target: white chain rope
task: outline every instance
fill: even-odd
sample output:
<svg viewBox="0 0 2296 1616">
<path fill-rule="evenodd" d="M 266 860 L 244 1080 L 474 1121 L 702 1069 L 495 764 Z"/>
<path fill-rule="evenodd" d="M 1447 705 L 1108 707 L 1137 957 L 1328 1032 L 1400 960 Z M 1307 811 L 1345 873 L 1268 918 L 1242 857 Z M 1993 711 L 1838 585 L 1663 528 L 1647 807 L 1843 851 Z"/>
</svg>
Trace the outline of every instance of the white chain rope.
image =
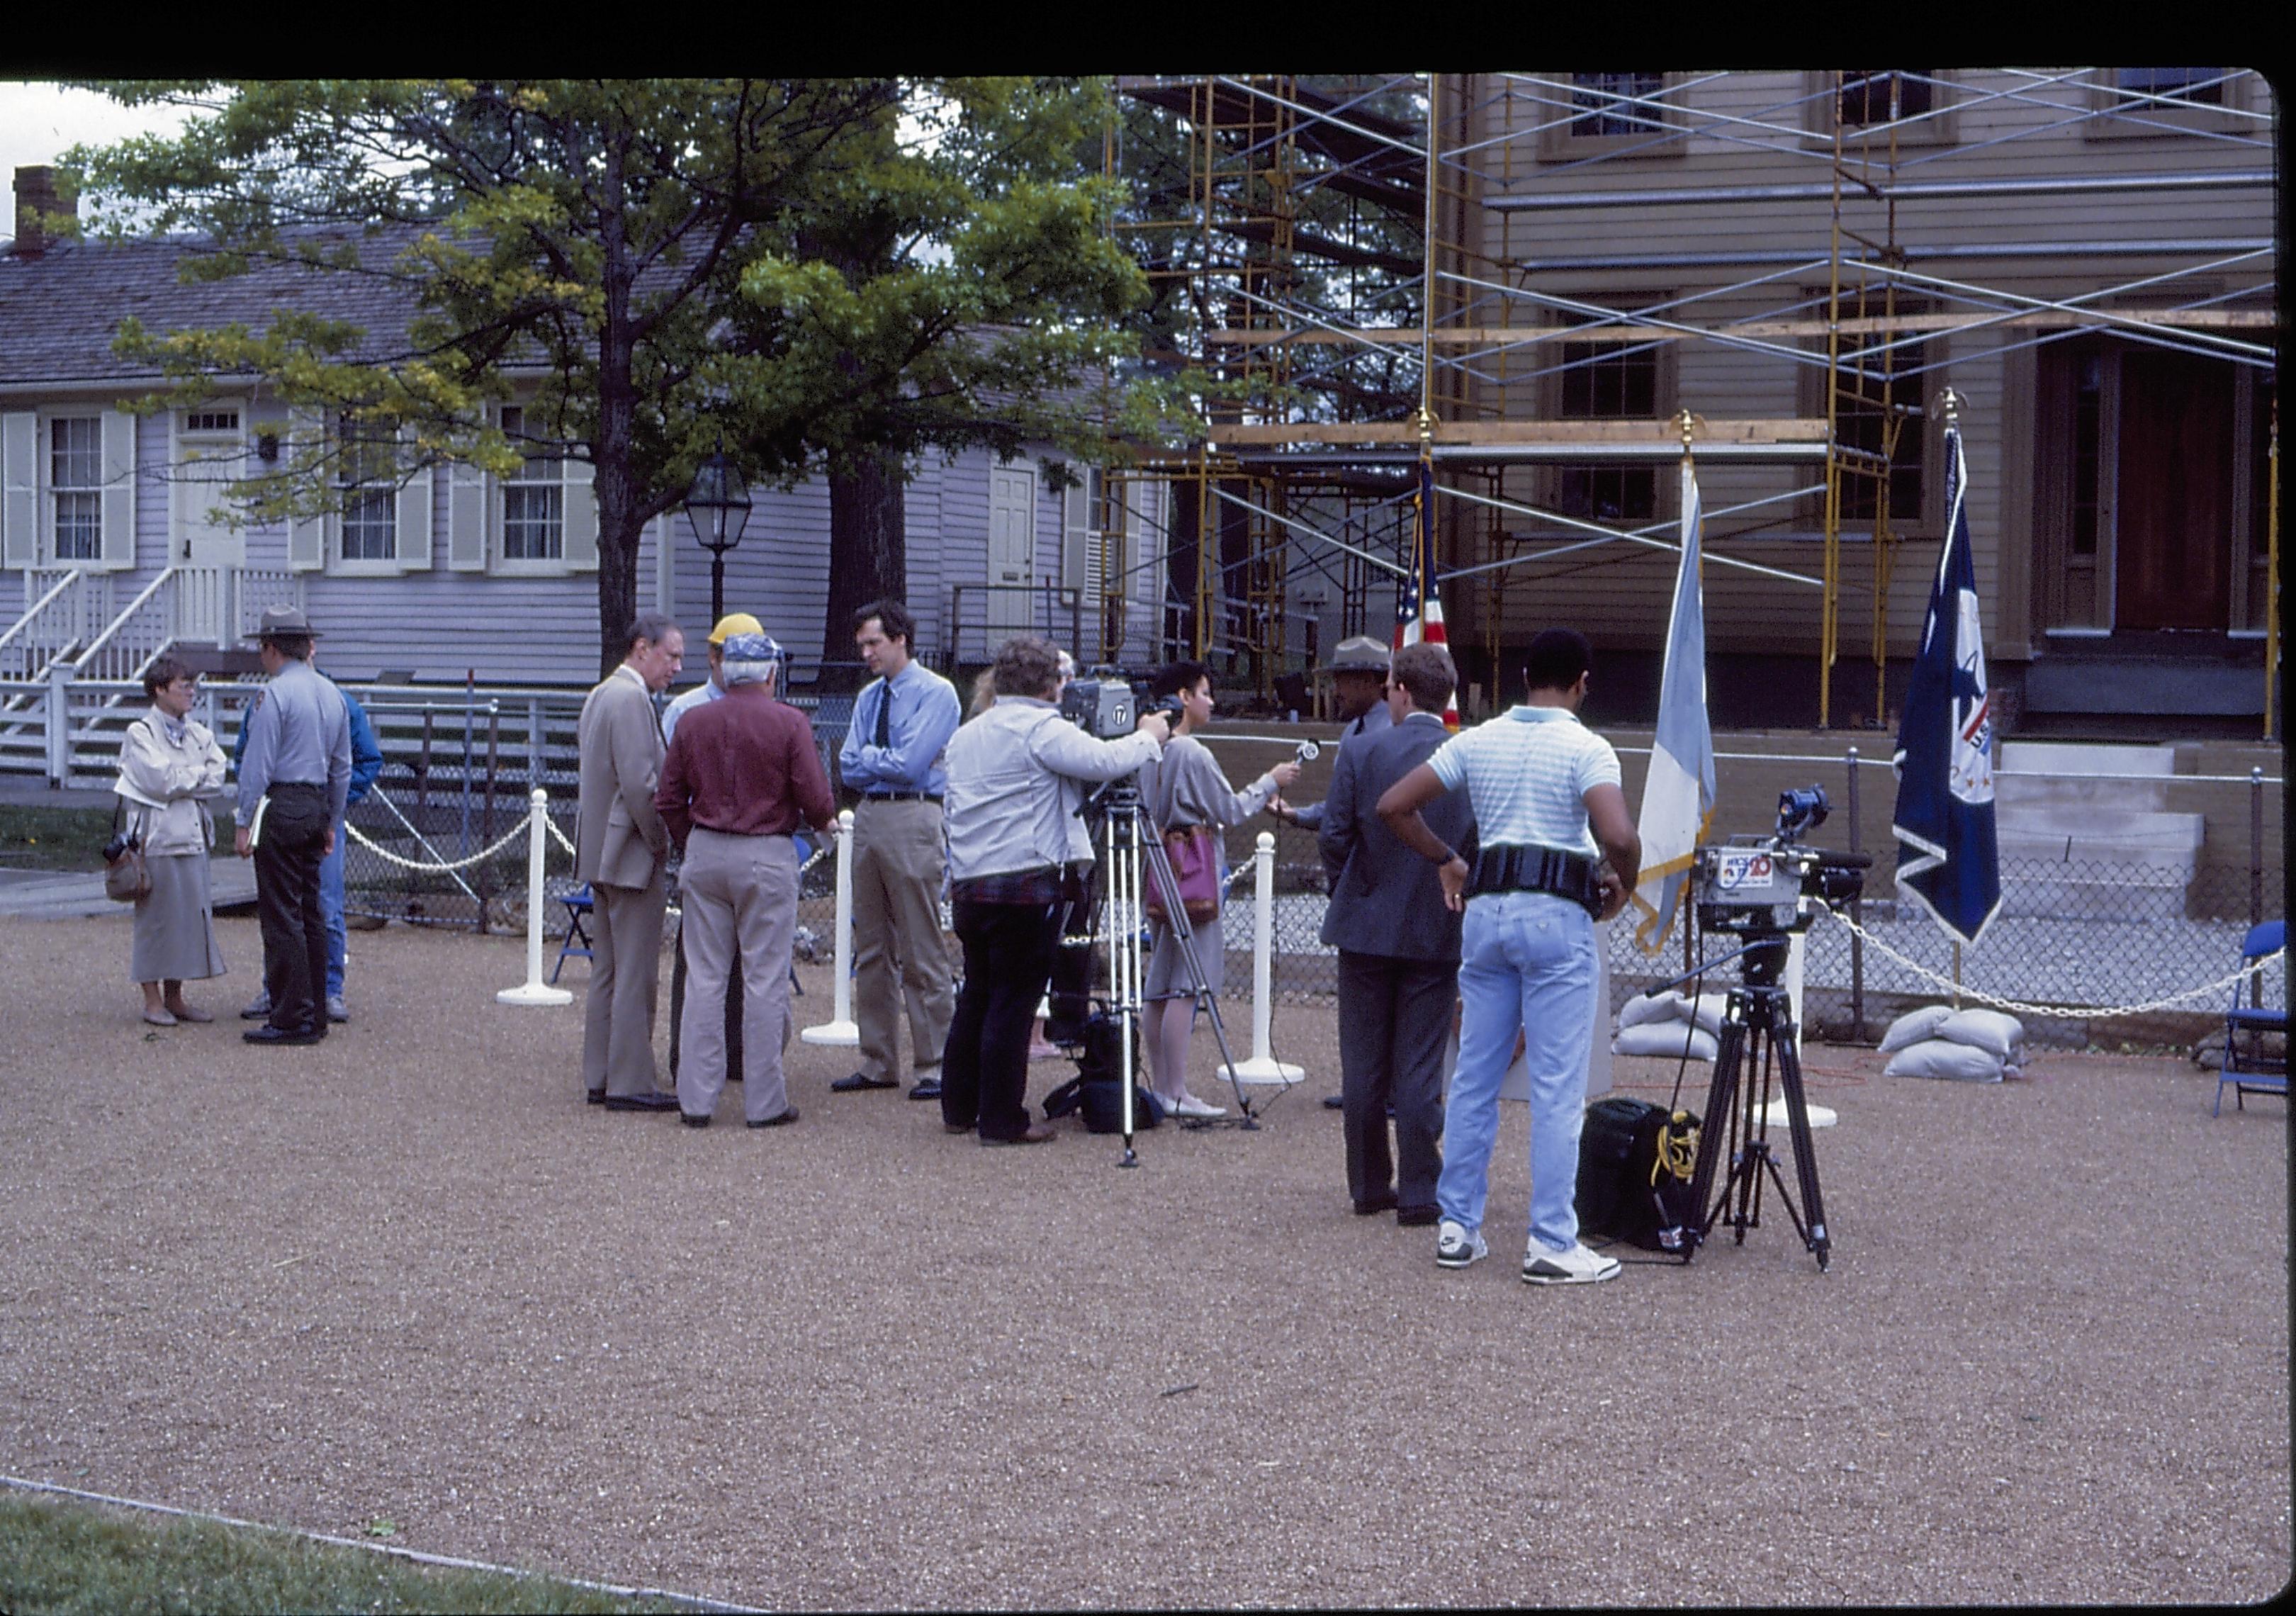
<svg viewBox="0 0 2296 1616">
<path fill-rule="evenodd" d="M 2125 1006 L 2048 1005 L 2014 1000 L 1964 986 L 1907 956 L 1846 915 L 1827 907 L 1822 912 L 1912 972 L 1959 996 L 2005 1009 L 2035 1015 L 2069 1019 L 2096 1019 L 2150 1013 L 2206 998 L 2216 998 L 2254 972 L 2284 957 L 2285 947 L 2248 963 L 2221 979 L 2161 999 Z"/>
<path fill-rule="evenodd" d="M 519 824 L 491 846 L 466 858 L 450 862 L 425 863 L 406 859 L 377 844 L 355 826 L 346 822 L 345 828 L 352 840 L 386 862 L 411 871 L 439 873 L 451 872 L 472 866 L 496 856 L 529 831 L 529 825 Z"/>
</svg>

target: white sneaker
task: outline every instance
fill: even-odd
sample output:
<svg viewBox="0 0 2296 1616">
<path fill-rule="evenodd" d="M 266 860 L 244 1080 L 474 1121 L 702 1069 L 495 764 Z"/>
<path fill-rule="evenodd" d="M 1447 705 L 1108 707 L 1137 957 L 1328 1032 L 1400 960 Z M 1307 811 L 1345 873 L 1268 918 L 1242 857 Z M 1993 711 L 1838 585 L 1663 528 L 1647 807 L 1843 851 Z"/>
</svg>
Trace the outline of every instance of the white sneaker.
<svg viewBox="0 0 2296 1616">
<path fill-rule="evenodd" d="M 1528 1242 L 1522 1267 L 1522 1278 L 1526 1283 L 1543 1284 L 1591 1284 L 1615 1278 L 1621 1271 L 1620 1261 L 1596 1252 L 1577 1241 L 1569 1249 L 1556 1251 L 1533 1238 Z"/>
<path fill-rule="evenodd" d="M 1439 1224 L 1435 1258 L 1439 1266 L 1456 1268 L 1464 1267 L 1488 1256 L 1488 1244 L 1479 1231 L 1472 1233 L 1456 1220 L 1445 1219 Z"/>
<path fill-rule="evenodd" d="M 1161 1100 L 1169 1113 L 1186 1118 L 1210 1119 L 1223 1117 L 1226 1114 L 1225 1107 L 1211 1104 L 1185 1094 L 1176 1100 Z"/>
</svg>

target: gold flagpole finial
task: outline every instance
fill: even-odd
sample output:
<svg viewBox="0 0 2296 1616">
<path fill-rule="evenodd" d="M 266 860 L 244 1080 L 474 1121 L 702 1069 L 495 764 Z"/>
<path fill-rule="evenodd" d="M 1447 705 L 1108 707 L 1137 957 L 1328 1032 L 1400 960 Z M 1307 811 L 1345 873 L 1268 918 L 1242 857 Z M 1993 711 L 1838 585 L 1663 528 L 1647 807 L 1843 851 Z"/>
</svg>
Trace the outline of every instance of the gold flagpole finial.
<svg viewBox="0 0 2296 1616">
<path fill-rule="evenodd" d="M 1431 446 L 1433 419 L 1431 410 L 1423 404 L 1414 414 L 1417 435 L 1423 448 Z"/>
<path fill-rule="evenodd" d="M 1941 392 L 1940 404 L 1944 413 L 1946 424 L 1949 426 L 1957 425 L 1957 414 L 1963 397 L 1948 385 Z"/>
<path fill-rule="evenodd" d="M 1691 453 L 1693 443 L 1694 418 L 1691 411 L 1685 406 L 1675 418 L 1675 423 L 1679 430 L 1683 449 L 1685 456 Z"/>
</svg>

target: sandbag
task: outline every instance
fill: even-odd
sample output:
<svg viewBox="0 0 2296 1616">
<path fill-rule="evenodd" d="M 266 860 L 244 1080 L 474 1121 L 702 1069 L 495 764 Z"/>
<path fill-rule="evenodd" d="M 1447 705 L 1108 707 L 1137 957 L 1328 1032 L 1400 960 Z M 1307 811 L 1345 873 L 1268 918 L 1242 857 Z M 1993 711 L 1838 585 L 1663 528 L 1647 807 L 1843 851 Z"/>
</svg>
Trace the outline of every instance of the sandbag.
<svg viewBox="0 0 2296 1616">
<path fill-rule="evenodd" d="M 1955 1013 L 1949 1005 L 1933 1005 L 1917 1007 L 1895 1020 L 1884 1033 L 1878 1046 L 1879 1053 L 1890 1054 L 1932 1037 L 1940 1024 Z"/>
<path fill-rule="evenodd" d="M 1972 1007 L 1951 1014 L 1939 1024 L 1933 1036 L 1984 1050 L 2005 1061 L 2013 1061 L 2025 1034 L 2018 1018 L 2002 1012 Z"/>
<path fill-rule="evenodd" d="M 1686 1051 L 1690 1059 L 1711 1062 L 1716 1060 L 1719 1044 L 1715 1035 L 1684 1021 L 1666 1021 L 1643 1023 L 1621 1029 L 1612 1046 L 1614 1054 L 1681 1059 Z"/>
<path fill-rule="evenodd" d="M 2001 1082 L 2005 1072 L 2002 1058 L 1975 1046 L 1944 1038 L 1929 1038 L 1911 1045 L 1895 1054 L 1885 1068 L 1885 1075 L 1984 1082 Z"/>
<path fill-rule="evenodd" d="M 1635 995 L 1627 1000 L 1619 1013 L 1619 1023 L 1621 1029 L 1652 1022 L 1681 1021 L 1688 1020 L 1683 996 L 1673 989 L 1665 989 L 1654 995 Z"/>
<path fill-rule="evenodd" d="M 1696 1025 L 1706 1032 L 1718 1038 L 1727 1003 L 1727 990 L 1702 993 L 1695 1000 L 1693 1018 Z"/>
</svg>

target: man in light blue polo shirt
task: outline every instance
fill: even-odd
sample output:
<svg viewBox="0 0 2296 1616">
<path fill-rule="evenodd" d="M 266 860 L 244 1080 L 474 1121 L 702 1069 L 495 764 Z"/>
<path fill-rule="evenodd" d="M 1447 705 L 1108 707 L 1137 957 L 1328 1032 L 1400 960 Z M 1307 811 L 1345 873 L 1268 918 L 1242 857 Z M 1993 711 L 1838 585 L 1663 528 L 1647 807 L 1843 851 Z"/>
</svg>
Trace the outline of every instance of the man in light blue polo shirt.
<svg viewBox="0 0 2296 1616">
<path fill-rule="evenodd" d="M 1532 1284 L 1581 1284 L 1614 1278 L 1621 1265 L 1579 1243 L 1574 1202 L 1587 1063 L 1598 1013 L 1595 921 L 1616 915 L 1636 883 L 1641 848 L 1612 747 L 1579 724 L 1592 661 L 1589 643 L 1573 629 L 1547 628 L 1532 640 L 1527 660 L 1527 703 L 1452 739 L 1382 795 L 1377 811 L 1402 841 L 1439 865 L 1446 904 L 1463 907 L 1460 1048 L 1445 1114 L 1437 1263 L 1461 1268 L 1488 1254 L 1481 1230 L 1501 1081 L 1522 1035 L 1529 1079 L 1531 1196 L 1522 1278 Z M 1428 828 L 1420 809 L 1446 792 L 1464 787 L 1482 844 L 1472 867 Z"/>
</svg>

